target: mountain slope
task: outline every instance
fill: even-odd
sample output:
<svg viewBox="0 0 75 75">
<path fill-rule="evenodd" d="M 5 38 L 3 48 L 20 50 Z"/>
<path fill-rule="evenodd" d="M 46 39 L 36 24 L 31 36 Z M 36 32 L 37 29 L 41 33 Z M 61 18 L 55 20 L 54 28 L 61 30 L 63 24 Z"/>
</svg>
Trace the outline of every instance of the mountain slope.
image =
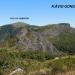
<svg viewBox="0 0 75 75">
<path fill-rule="evenodd" d="M 75 44 L 75 29 L 70 27 L 70 24 L 66 23 L 62 23 L 49 25 L 43 26 L 38 26 L 30 25 L 25 23 L 19 22 L 15 23 L 6 25 L 0 27 L 0 48 L 5 48 L 3 47 L 12 48 L 22 51 L 22 50 L 25 51 L 40 51 L 47 52 L 51 55 L 57 56 L 70 53 L 73 54 L 75 53 L 75 46 L 74 48 Z"/>
</svg>

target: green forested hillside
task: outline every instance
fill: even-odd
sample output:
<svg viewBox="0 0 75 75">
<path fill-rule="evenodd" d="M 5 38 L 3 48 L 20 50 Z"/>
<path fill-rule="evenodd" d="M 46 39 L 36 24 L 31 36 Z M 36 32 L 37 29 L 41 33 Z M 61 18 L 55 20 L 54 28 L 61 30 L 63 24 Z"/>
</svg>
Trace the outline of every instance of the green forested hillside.
<svg viewBox="0 0 75 75">
<path fill-rule="evenodd" d="M 75 54 L 75 33 L 60 33 L 59 36 L 52 38 L 49 39 L 49 41 L 51 41 L 55 47 L 59 50 L 69 54 Z"/>
</svg>

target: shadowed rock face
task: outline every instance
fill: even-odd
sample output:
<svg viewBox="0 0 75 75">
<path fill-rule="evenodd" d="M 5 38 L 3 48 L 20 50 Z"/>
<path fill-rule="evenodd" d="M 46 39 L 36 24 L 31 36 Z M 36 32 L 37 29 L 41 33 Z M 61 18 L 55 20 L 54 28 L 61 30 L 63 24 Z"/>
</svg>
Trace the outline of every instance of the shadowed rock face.
<svg viewBox="0 0 75 75">
<path fill-rule="evenodd" d="M 33 51 L 37 50 L 46 51 L 51 54 L 54 55 L 59 55 L 63 53 L 64 52 L 59 51 L 53 44 L 53 43 L 48 40 L 49 38 L 53 38 L 57 36 L 61 33 L 63 32 L 68 33 L 75 33 L 75 29 L 70 27 L 70 24 L 66 23 L 55 24 L 51 25 L 43 26 L 38 27 L 40 26 L 35 26 L 24 23 L 18 22 L 19 23 L 8 24 L 10 25 L 5 25 L 0 27 L 0 46 L 1 44 L 4 48 L 4 46 L 11 47 L 11 48 L 14 47 L 16 49 L 21 50 L 25 50 L 25 51 L 29 50 L 33 50 Z M 3 44 L 4 43 L 6 44 Z M 6 45 L 7 44 L 9 45 Z"/>
</svg>

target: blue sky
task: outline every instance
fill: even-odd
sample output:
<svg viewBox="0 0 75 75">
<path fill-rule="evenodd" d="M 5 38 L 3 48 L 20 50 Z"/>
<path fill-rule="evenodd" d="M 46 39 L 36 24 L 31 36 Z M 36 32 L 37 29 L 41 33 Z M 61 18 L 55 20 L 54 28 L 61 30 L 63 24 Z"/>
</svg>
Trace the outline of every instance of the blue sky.
<svg viewBox="0 0 75 75">
<path fill-rule="evenodd" d="M 15 22 L 20 21 L 30 24 L 35 25 L 43 25 L 50 24 L 61 23 L 65 22 L 66 23 L 70 23 L 72 27 L 75 27 L 75 8 L 70 9 L 69 7 L 69 9 L 63 8 L 64 9 L 60 8 L 61 9 L 55 8 L 55 9 L 50 7 L 52 6 L 50 5 L 55 4 L 65 4 L 63 5 L 68 4 L 72 4 L 70 5 L 74 4 L 75 6 L 75 0 L 0 0 L 0 25 L 11 23 Z M 10 17 L 28 17 L 31 19 L 27 20 L 11 20 Z"/>
</svg>

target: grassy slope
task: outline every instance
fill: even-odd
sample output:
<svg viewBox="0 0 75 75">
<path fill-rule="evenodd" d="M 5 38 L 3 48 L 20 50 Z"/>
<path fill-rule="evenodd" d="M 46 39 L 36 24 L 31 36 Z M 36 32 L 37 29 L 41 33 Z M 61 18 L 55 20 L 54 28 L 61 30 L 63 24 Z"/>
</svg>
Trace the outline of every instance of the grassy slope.
<svg viewBox="0 0 75 75">
<path fill-rule="evenodd" d="M 31 58 L 31 56 L 27 57 L 29 55 L 25 56 L 23 55 L 25 55 L 24 52 L 20 52 L 13 50 L 13 51 L 9 49 L 0 49 L 0 75 L 10 75 L 8 74 L 17 68 L 22 68 L 26 73 L 26 75 L 36 75 L 36 74 L 40 75 L 44 73 L 44 74 L 49 75 L 55 75 L 57 73 L 62 73 L 60 72 L 64 73 L 68 71 L 72 71 L 75 70 L 75 57 L 71 56 L 69 58 L 69 56 L 57 59 L 50 59 L 46 60 L 48 59 L 43 59 L 41 58 L 41 59 L 38 57 L 37 56 L 40 54 L 38 53 L 39 54 L 34 56 L 37 57 L 36 61 L 34 58 L 35 57 Z M 41 56 L 40 57 L 42 57 L 42 53 Z M 26 53 L 27 55 L 27 52 Z"/>
</svg>

